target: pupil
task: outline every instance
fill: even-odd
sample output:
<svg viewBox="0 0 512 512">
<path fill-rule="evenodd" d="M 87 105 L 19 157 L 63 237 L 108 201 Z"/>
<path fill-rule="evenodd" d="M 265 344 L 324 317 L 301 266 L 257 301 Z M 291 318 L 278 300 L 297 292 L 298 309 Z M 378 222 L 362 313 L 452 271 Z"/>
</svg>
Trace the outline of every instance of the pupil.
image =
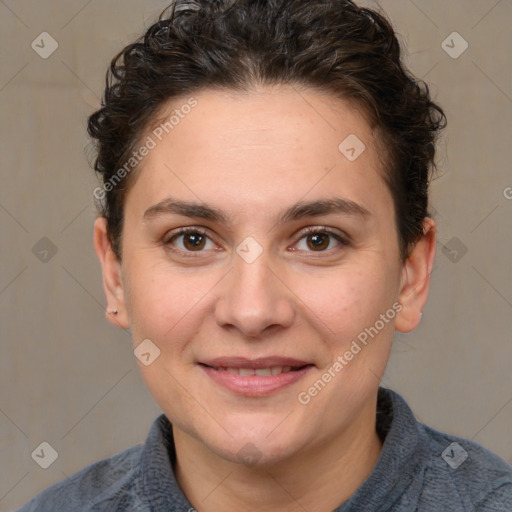
<svg viewBox="0 0 512 512">
<path fill-rule="evenodd" d="M 328 236 L 324 234 L 315 234 L 310 236 L 309 240 L 310 238 L 311 243 L 310 248 L 319 249 L 317 248 L 323 249 L 327 247 L 328 245 Z"/>
<path fill-rule="evenodd" d="M 195 250 L 202 248 L 203 245 L 204 247 L 204 237 L 200 234 L 189 234 L 185 236 L 184 241 L 185 246 L 190 249 Z"/>
</svg>

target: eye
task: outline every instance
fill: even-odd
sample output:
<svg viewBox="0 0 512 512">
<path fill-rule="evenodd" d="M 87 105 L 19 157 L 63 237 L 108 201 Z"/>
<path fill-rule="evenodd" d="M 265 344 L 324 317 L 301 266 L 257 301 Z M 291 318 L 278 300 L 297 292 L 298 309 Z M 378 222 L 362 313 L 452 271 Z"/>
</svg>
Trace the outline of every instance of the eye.
<svg viewBox="0 0 512 512">
<path fill-rule="evenodd" d="M 312 252 L 326 252 L 336 247 L 349 245 L 348 243 L 341 235 L 326 228 L 308 228 L 294 248 L 297 248 L 295 249 Z"/>
<path fill-rule="evenodd" d="M 166 245 L 174 246 L 178 251 L 187 252 L 203 252 L 203 250 L 215 249 L 216 245 L 203 230 L 196 228 L 184 228 L 172 234 L 166 241 Z"/>
</svg>

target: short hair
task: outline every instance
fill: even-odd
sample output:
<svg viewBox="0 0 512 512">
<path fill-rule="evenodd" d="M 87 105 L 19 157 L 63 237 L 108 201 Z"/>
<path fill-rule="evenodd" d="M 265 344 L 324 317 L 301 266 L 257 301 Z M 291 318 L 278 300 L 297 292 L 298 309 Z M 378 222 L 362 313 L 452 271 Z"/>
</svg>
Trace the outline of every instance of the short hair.
<svg viewBox="0 0 512 512">
<path fill-rule="evenodd" d="M 130 157 L 143 135 L 154 123 L 164 105 L 170 100 L 207 89 L 248 90 L 256 84 L 287 84 L 313 88 L 346 100 L 362 110 L 377 134 L 385 182 L 393 198 L 401 259 L 406 259 L 411 249 L 423 234 L 423 221 L 428 215 L 428 188 L 435 165 L 435 142 L 446 121 L 443 110 L 432 101 L 427 84 L 411 75 L 401 61 L 400 45 L 389 21 L 376 11 L 358 6 L 351 0 L 176 0 L 162 12 L 158 20 L 135 42 L 127 46 L 113 58 L 106 77 L 106 87 L 101 107 L 88 118 L 88 133 L 96 142 L 95 170 L 105 185 Z M 106 218 L 109 237 L 117 257 L 121 259 L 121 244 L 124 199 L 133 173 L 120 183 L 107 188 L 98 206 L 101 214 Z"/>
</svg>

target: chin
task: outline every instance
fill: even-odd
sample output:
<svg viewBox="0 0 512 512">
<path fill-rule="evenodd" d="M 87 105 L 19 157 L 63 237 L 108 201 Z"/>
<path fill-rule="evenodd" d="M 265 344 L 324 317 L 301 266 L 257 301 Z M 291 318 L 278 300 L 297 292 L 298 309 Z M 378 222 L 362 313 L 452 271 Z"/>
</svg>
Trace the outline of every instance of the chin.
<svg viewBox="0 0 512 512">
<path fill-rule="evenodd" d="M 271 466 L 285 461 L 294 455 L 306 444 L 306 440 L 290 439 L 290 432 L 303 433 L 301 429 L 289 425 L 278 432 L 279 428 L 273 432 L 268 428 L 269 422 L 262 421 L 259 429 L 253 420 L 252 424 L 233 425 L 227 429 L 230 434 L 213 440 L 210 435 L 198 437 L 213 453 L 229 462 L 241 464 L 251 467 L 260 467 Z M 276 426 L 280 422 L 275 422 Z"/>
<path fill-rule="evenodd" d="M 244 439 L 231 443 L 231 446 L 221 447 L 217 451 L 215 447 L 211 447 L 216 454 L 229 462 L 243 465 L 252 468 L 268 468 L 284 462 L 293 456 L 296 452 L 293 447 L 286 443 L 274 443 L 267 440 L 256 440 Z M 235 446 L 239 447 L 237 451 L 232 451 Z"/>
</svg>

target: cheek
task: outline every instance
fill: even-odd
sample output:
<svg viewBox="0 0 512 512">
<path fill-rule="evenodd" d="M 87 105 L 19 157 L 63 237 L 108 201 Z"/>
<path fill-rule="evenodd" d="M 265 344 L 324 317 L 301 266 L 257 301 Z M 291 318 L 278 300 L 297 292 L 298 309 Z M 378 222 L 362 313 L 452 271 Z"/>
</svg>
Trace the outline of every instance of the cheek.
<svg viewBox="0 0 512 512">
<path fill-rule="evenodd" d="M 160 344 L 167 345 L 166 340 L 172 338 L 182 338 L 179 334 L 192 329 L 197 329 L 202 309 L 207 301 L 208 295 L 218 280 L 217 272 L 199 272 L 195 269 L 185 270 L 178 270 L 163 262 L 144 261 L 142 257 L 127 262 L 126 272 L 129 276 L 125 293 L 127 308 L 130 316 L 132 333 L 135 341 L 147 338 L 158 340 Z M 161 348 L 170 349 L 166 345 Z"/>
<path fill-rule="evenodd" d="M 363 268 L 348 265 L 337 270 L 331 270 L 321 277 L 297 277 L 294 287 L 299 298 L 303 298 L 305 305 L 315 315 L 308 314 L 312 319 L 317 318 L 324 331 L 328 333 L 334 344 L 349 342 L 367 327 L 373 325 L 380 315 L 390 307 L 394 299 L 388 276 L 380 265 L 369 265 Z"/>
</svg>

